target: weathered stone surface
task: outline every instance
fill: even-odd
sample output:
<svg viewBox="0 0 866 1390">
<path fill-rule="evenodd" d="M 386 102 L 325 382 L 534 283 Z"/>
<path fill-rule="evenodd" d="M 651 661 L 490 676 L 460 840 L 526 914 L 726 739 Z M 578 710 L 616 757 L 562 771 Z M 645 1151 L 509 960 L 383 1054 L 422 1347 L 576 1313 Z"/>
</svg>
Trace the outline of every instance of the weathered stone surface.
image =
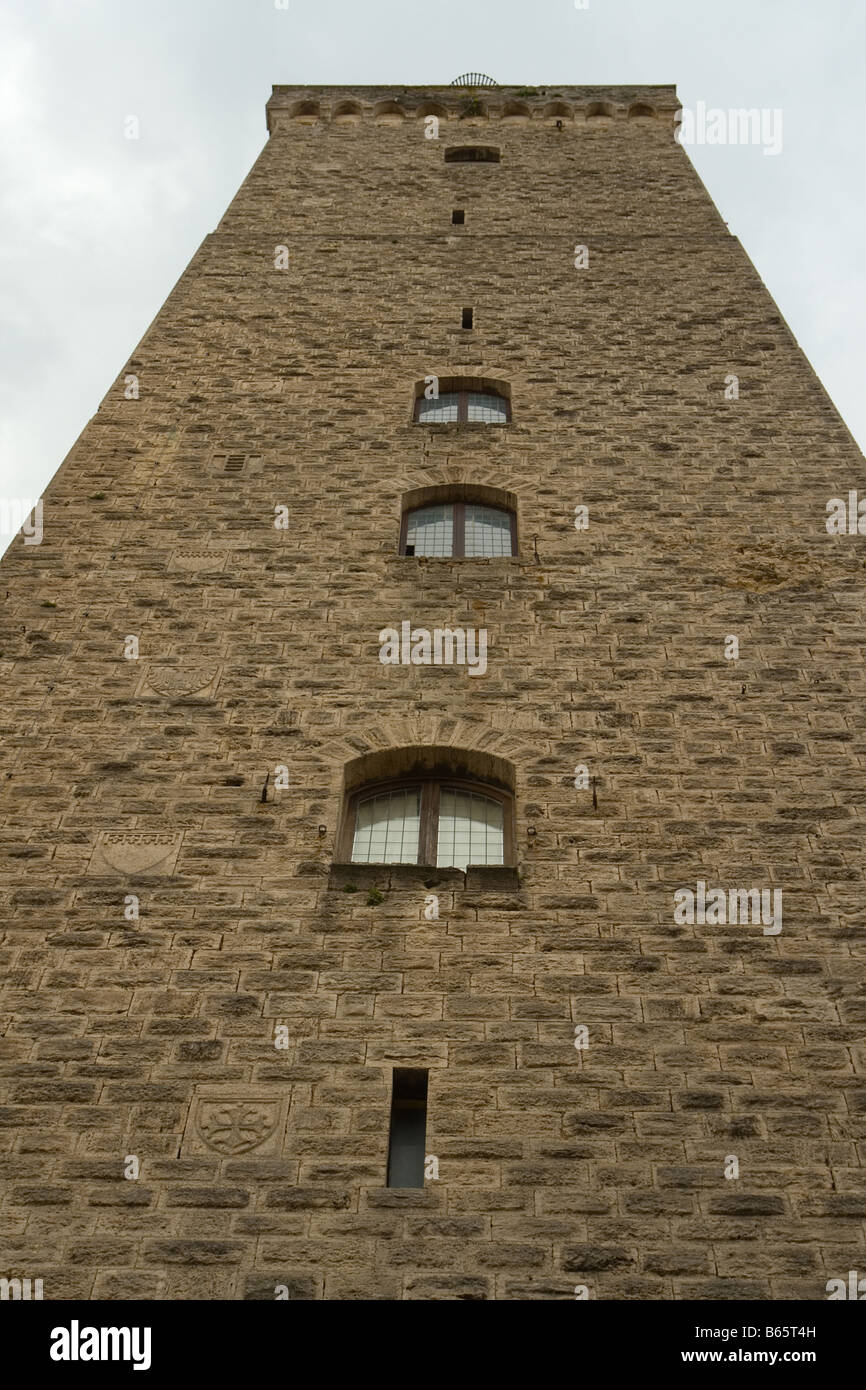
<svg viewBox="0 0 866 1390">
<path fill-rule="evenodd" d="M 525 96 L 529 116 L 503 117 L 516 89 L 490 89 L 478 111 L 456 89 L 274 89 L 267 146 L 45 492 L 43 543 L 14 542 L 2 560 L 0 757 L 3 993 L 0 1002 L 0 1219 L 9 1274 L 45 1278 L 45 1297 L 269 1299 L 459 1300 L 600 1298 L 712 1300 L 818 1298 L 861 1259 L 866 1139 L 863 870 L 866 863 L 866 708 L 864 538 L 826 533 L 826 501 L 862 484 L 863 460 L 754 270 L 672 137 L 672 87 L 550 89 Z M 409 747 L 432 763 L 508 767 L 516 798 L 513 866 L 347 865 L 339 835 L 349 766 L 362 758 L 387 773 Z M 454 561 L 398 555 L 402 498 L 441 487 L 505 492 L 517 516 L 517 556 Z M 429 1070 L 427 1152 L 440 1166 L 423 1190 L 386 1187 L 391 1076 L 395 1066 Z M 487 628 L 488 673 L 378 662 L 378 631 L 402 621 Z M 504 382 L 513 412 L 507 426 L 411 423 L 413 394 L 428 375 Z M 784 927 L 674 920 L 674 891 L 698 884 L 782 889 Z M 452 144 L 496 145 L 500 163 L 445 163 Z M 438 141 L 423 135 L 428 105 L 442 107 Z"/>
</svg>

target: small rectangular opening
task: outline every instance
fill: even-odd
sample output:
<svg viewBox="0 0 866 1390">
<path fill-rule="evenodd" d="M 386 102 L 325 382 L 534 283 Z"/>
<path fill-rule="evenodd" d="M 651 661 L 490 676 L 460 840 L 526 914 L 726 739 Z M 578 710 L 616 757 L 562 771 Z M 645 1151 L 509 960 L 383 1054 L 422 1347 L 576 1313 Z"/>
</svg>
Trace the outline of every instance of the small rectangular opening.
<svg viewBox="0 0 866 1390">
<path fill-rule="evenodd" d="M 461 209 L 456 209 L 452 211 L 452 225 L 465 225 L 465 210 Z"/>
<path fill-rule="evenodd" d="M 428 1078 L 428 1070 L 413 1068 L 394 1068 L 393 1073 L 387 1175 L 387 1186 L 394 1188 L 422 1188 L 424 1183 Z"/>
<path fill-rule="evenodd" d="M 444 150 L 444 162 L 500 162 L 500 151 L 498 147 L 476 146 L 451 146 Z"/>
<path fill-rule="evenodd" d="M 473 309 L 470 307 L 464 307 L 462 310 L 462 320 L 461 327 L 464 329 L 473 329 Z"/>
<path fill-rule="evenodd" d="M 414 544 L 406 544 L 404 554 L 407 556 L 414 556 L 415 552 L 415 548 Z"/>
</svg>

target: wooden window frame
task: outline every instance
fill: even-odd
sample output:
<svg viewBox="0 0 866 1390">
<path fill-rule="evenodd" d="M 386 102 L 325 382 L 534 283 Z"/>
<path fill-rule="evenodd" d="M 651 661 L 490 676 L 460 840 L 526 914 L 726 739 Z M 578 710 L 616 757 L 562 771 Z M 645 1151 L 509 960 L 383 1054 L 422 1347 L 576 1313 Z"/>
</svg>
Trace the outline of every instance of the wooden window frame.
<svg viewBox="0 0 866 1390">
<path fill-rule="evenodd" d="M 447 388 L 440 392 L 441 396 L 456 395 L 458 404 L 458 415 L 456 421 L 423 421 L 420 417 L 421 405 L 427 398 L 421 393 L 415 399 L 414 421 L 425 426 L 435 427 L 439 425 L 469 424 L 484 427 L 490 426 L 492 422 L 482 421 L 470 421 L 468 417 L 469 395 L 485 395 L 494 397 L 504 403 L 505 411 L 505 425 L 511 423 L 512 415 L 510 398 L 494 390 L 483 390 L 476 388 L 455 390 Z"/>
<path fill-rule="evenodd" d="M 461 501 L 451 501 L 447 499 L 421 504 L 404 510 L 402 515 L 399 545 L 399 555 L 406 556 L 409 517 L 414 513 L 435 506 L 444 506 L 451 507 L 453 516 L 452 537 L 452 552 L 450 556 L 441 556 L 419 557 L 430 559 L 467 559 L 471 560 L 513 558 L 517 555 L 517 538 L 516 515 L 513 509 L 487 502 Z M 465 556 L 465 510 L 467 506 L 484 506 L 507 514 L 510 522 L 511 544 L 511 556 Z"/>
<path fill-rule="evenodd" d="M 362 801 L 383 793 L 419 788 L 421 793 L 419 816 L 419 841 L 417 865 L 436 869 L 440 794 L 443 787 L 471 792 L 501 803 L 503 807 L 503 867 L 514 867 L 515 842 L 513 817 L 514 797 L 509 791 L 481 781 L 444 775 L 433 777 L 419 776 L 387 780 L 363 785 L 347 796 L 342 830 L 338 842 L 340 862 L 347 864 L 356 862 L 361 865 L 380 861 L 351 861 L 358 805 Z"/>
</svg>

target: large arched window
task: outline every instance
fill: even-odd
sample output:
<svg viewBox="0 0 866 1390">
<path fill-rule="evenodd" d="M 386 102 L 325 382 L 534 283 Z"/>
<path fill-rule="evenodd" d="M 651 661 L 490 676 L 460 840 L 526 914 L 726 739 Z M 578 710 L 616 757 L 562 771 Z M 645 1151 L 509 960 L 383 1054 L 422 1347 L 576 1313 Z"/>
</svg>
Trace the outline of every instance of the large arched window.
<svg viewBox="0 0 866 1390">
<path fill-rule="evenodd" d="M 485 483 L 455 482 L 416 488 L 404 493 L 402 498 L 399 554 L 408 556 L 438 558 L 487 558 L 508 557 L 518 555 L 517 518 L 517 498 L 515 493 Z"/>
<path fill-rule="evenodd" d="M 516 555 L 516 523 L 513 511 L 472 502 L 446 502 L 407 509 L 403 515 L 400 554 L 440 558 L 490 558 Z"/>
<path fill-rule="evenodd" d="M 455 868 L 465 871 L 468 865 L 503 865 L 511 862 L 513 850 L 511 799 L 507 792 L 482 782 L 443 777 L 422 777 L 370 785 L 360 788 L 348 798 L 344 840 L 347 863 L 405 863 Z"/>
<path fill-rule="evenodd" d="M 467 378 L 451 378 L 438 381 L 437 395 L 427 394 L 432 389 L 422 384 L 416 395 L 414 418 L 420 424 L 469 423 L 504 425 L 512 419 L 509 395 L 491 383 Z"/>
</svg>

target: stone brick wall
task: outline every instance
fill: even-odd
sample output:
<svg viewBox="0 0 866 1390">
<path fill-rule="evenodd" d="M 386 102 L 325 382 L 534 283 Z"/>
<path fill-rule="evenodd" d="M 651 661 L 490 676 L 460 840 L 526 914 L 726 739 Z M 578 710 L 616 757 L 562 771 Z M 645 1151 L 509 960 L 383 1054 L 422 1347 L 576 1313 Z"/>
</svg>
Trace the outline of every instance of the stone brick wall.
<svg viewBox="0 0 866 1390">
<path fill-rule="evenodd" d="M 2 561 L 2 755 L 1 1274 L 44 1279 L 45 1298 L 222 1298 L 427 1299 L 690 1298 L 824 1299 L 827 1280 L 864 1267 L 866 1124 L 864 958 L 864 539 L 825 530 L 826 501 L 865 484 L 863 460 L 738 242 L 730 236 L 673 133 L 673 88 L 481 90 L 477 110 L 455 89 L 274 89 L 267 146 L 45 492 L 43 543 L 14 542 Z M 410 746 L 499 761 L 514 773 L 518 875 L 467 876 L 403 866 L 330 873 L 349 763 Z M 402 494 L 451 482 L 495 486 L 517 498 L 519 557 L 454 562 L 397 555 Z M 440 1175 L 418 1191 L 385 1187 L 391 1070 L 429 1067 L 428 1148 Z M 514 415 L 507 428 L 411 424 L 414 385 L 432 373 L 507 382 Z M 427 626 L 487 627 L 489 671 L 380 665 L 377 632 L 404 619 Z M 674 893 L 695 885 L 783 890 L 784 926 L 676 922 Z M 500 164 L 445 164 L 442 150 L 455 142 L 497 145 Z M 573 784 L 578 763 L 596 777 L 596 798 Z M 440 920 L 423 917 L 431 886 L 440 894 Z M 429 110 L 440 112 L 439 140 L 424 138 Z"/>
</svg>

